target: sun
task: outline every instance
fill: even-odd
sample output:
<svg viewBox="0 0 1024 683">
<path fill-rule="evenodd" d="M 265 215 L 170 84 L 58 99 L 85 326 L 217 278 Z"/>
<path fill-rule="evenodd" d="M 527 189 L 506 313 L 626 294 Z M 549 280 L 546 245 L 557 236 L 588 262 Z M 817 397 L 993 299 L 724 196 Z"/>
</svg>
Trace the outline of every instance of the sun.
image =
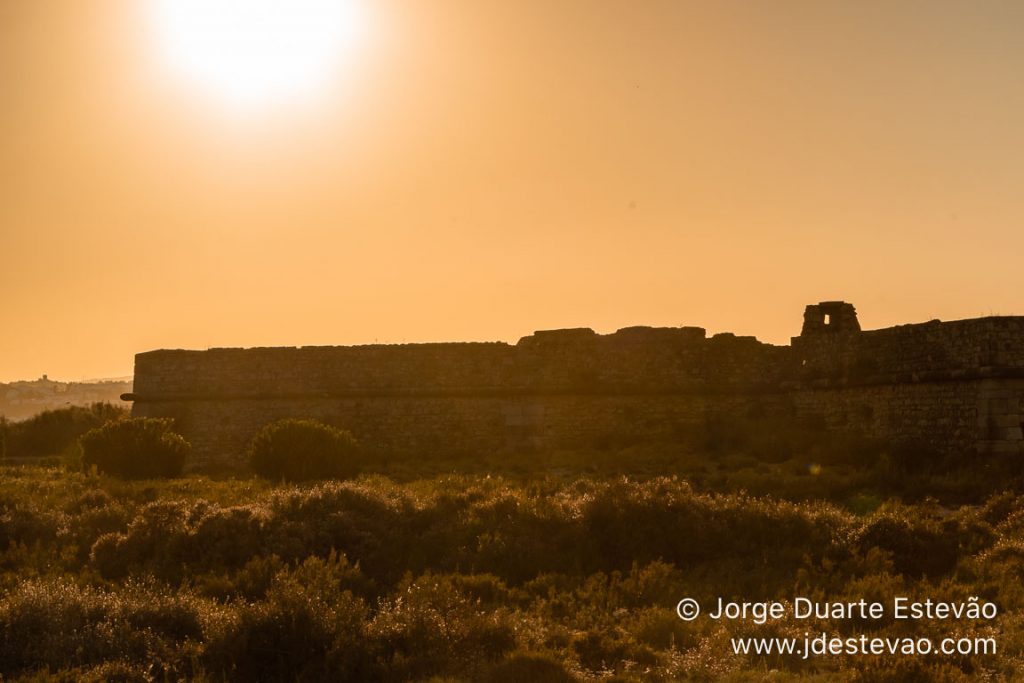
<svg viewBox="0 0 1024 683">
<path fill-rule="evenodd" d="M 356 0 L 151 0 L 153 25 L 158 50 L 164 63 L 173 73 L 231 107 L 249 110 L 307 99 L 329 87 L 342 73 L 365 29 L 362 13 Z"/>
</svg>

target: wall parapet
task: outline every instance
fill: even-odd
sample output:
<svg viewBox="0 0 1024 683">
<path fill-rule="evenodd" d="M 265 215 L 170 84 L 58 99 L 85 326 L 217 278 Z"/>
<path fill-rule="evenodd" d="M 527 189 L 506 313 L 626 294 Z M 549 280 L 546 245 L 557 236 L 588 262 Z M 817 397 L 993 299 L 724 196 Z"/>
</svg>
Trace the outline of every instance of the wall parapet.
<svg viewBox="0 0 1024 683">
<path fill-rule="evenodd" d="M 681 424 L 701 422 L 711 414 L 736 415 L 770 406 L 782 416 L 823 415 L 834 425 L 884 438 L 928 440 L 948 448 L 1024 453 L 1020 406 L 1024 406 L 1024 317 L 995 317 L 947 322 L 932 321 L 863 332 L 852 303 L 828 301 L 806 307 L 801 334 L 786 347 L 725 333 L 710 336 L 700 327 L 628 327 L 606 335 L 587 328 L 538 331 L 512 344 L 493 342 L 150 351 L 136 355 L 133 414 L 176 418 L 180 429 L 205 452 L 237 450 L 266 421 L 283 417 L 315 417 L 354 429 L 359 435 L 396 449 L 438 448 L 441 443 L 458 443 L 467 451 L 528 443 L 564 447 L 606 432 L 671 436 Z"/>
</svg>

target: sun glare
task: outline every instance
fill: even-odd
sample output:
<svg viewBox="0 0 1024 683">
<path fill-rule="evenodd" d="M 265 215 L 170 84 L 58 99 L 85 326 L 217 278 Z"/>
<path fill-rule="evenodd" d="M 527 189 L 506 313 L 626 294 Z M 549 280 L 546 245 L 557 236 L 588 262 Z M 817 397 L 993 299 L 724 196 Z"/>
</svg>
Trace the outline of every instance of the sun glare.
<svg viewBox="0 0 1024 683">
<path fill-rule="evenodd" d="M 364 19 L 355 0 L 152 0 L 154 27 L 161 57 L 172 71 L 230 106 L 248 110 L 306 99 L 326 89 L 344 68 L 364 30 Z"/>
</svg>

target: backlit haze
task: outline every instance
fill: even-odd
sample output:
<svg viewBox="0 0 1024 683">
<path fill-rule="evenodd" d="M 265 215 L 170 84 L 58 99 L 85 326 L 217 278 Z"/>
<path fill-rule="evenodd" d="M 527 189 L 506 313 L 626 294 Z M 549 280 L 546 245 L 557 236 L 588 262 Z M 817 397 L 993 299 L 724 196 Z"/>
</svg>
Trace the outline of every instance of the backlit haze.
<svg viewBox="0 0 1024 683">
<path fill-rule="evenodd" d="M 150 349 L 515 339 L 536 329 L 587 326 L 603 333 L 628 325 L 697 325 L 783 343 L 799 331 L 804 303 L 840 298 L 856 303 L 863 327 L 1024 312 L 1024 2 L 687 2 L 683 0 L 359 0 L 283 2 L 9 0 L 0 4 L 0 381 L 40 376 L 69 379 L 130 375 L 134 353 Z"/>
</svg>

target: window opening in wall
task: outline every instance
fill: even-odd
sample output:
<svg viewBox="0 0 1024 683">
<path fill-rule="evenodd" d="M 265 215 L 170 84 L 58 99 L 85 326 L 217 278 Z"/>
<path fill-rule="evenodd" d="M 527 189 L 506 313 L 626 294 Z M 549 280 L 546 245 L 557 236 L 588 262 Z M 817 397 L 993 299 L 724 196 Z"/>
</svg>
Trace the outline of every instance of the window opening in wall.
<svg viewBox="0 0 1024 683">
<path fill-rule="evenodd" d="M 825 314 L 824 317 L 824 325 L 827 325 L 826 326 L 831 324 L 831 314 Z"/>
</svg>

